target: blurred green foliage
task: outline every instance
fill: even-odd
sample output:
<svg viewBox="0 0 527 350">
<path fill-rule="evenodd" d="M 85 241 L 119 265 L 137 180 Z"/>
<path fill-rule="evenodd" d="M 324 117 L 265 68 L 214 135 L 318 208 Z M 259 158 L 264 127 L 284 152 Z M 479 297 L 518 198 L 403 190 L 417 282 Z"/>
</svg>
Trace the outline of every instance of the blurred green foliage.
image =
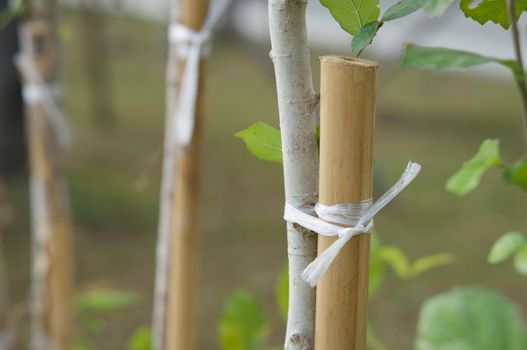
<svg viewBox="0 0 527 350">
<path fill-rule="evenodd" d="M 524 323 L 515 307 L 502 296 L 486 289 L 476 288 L 458 288 L 434 297 L 425 302 L 420 314 L 415 345 L 415 350 L 428 350 L 432 349 L 453 350 L 457 349 L 476 350 L 495 350 L 499 349 L 516 350 L 527 350 L 527 334 Z"/>
<path fill-rule="evenodd" d="M 238 290 L 231 295 L 225 302 L 223 311 L 218 328 L 219 341 L 221 349 L 226 350 L 259 350 L 263 348 L 269 330 L 269 326 L 263 310 L 256 298 L 248 292 L 244 290 Z"/>
</svg>

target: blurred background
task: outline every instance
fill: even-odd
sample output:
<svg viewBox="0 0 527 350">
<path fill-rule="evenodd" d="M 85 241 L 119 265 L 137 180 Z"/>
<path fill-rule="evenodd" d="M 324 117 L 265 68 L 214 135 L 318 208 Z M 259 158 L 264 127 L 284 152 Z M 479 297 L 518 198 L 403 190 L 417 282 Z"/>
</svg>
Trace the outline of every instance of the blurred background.
<svg viewBox="0 0 527 350">
<path fill-rule="evenodd" d="M 401 69 L 398 60 L 404 42 L 461 49 L 512 59 L 512 43 L 508 32 L 490 23 L 484 26 L 465 19 L 455 4 L 443 17 L 434 19 L 420 13 L 386 24 L 364 56 L 383 63 L 379 79 L 375 147 L 376 190 L 378 194 L 395 182 L 410 158 L 424 165 L 419 178 L 376 218 L 376 230 L 382 242 L 399 246 L 413 259 L 438 252 L 452 252 L 456 262 L 404 283 L 391 274 L 370 306 L 370 317 L 380 338 L 392 349 L 410 349 L 420 306 L 427 297 L 459 285 L 483 285 L 502 292 L 527 312 L 526 279 L 517 274 L 508 263 L 490 267 L 485 260 L 492 242 L 505 231 L 526 229 L 525 192 L 505 184 L 496 171 L 484 176 L 484 185 L 465 198 L 458 198 L 444 191 L 445 180 L 476 152 L 483 138 L 500 138 L 504 160 L 512 162 L 523 154 L 520 100 L 507 70 L 491 65 L 466 72 L 442 73 Z M 64 1 L 61 7 L 62 79 L 64 84 L 65 108 L 75 133 L 75 142 L 65 153 L 65 165 L 75 226 L 77 293 L 102 288 L 136 291 L 139 299 L 129 308 L 105 316 L 105 327 L 93 336 L 99 349 L 122 349 L 136 328 L 150 323 L 154 274 L 160 168 L 155 159 L 163 139 L 164 120 L 167 2 L 163 0 Z M 225 297 L 241 286 L 257 296 L 272 322 L 272 344 L 281 345 L 285 326 L 276 308 L 275 286 L 286 259 L 282 166 L 254 159 L 234 133 L 260 120 L 279 127 L 273 69 L 270 61 L 266 1 L 241 0 L 233 2 L 216 41 L 208 67 L 207 90 L 207 112 L 202 200 L 202 243 L 200 289 L 200 349 L 218 349 L 216 330 Z M 30 233 L 27 170 L 25 166 L 20 91 L 11 62 L 17 46 L 16 20 L 0 31 L 0 165 L 3 179 L 0 191 L 0 226 L 10 307 L 23 304 L 28 298 Z M 351 55 L 350 37 L 341 30 L 325 8 L 314 0 L 309 3 L 308 24 L 315 82 L 318 87 L 318 56 L 330 54 Z M 381 1 L 384 9 L 395 2 Z"/>
</svg>

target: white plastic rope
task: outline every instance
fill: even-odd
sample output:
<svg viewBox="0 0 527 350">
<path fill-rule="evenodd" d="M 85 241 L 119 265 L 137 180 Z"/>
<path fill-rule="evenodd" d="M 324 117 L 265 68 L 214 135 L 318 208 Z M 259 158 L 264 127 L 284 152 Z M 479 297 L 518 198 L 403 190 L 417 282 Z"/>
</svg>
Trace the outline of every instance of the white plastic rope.
<svg viewBox="0 0 527 350">
<path fill-rule="evenodd" d="M 298 224 L 310 230 L 322 235 L 331 237 L 338 236 L 339 238 L 329 247 L 325 250 L 312 262 L 308 266 L 302 273 L 302 277 L 310 286 L 314 287 L 327 270 L 340 251 L 351 238 L 356 235 L 362 233 L 369 233 L 373 227 L 373 217 L 390 202 L 407 186 L 413 181 L 418 174 L 421 168 L 419 164 L 413 162 L 409 162 L 407 167 L 401 177 L 394 186 L 390 189 L 371 206 L 372 200 L 370 199 L 350 204 L 340 204 L 329 206 L 319 203 L 314 207 L 318 217 L 313 216 L 304 210 L 296 208 L 286 202 L 285 208 L 284 219 L 289 222 Z M 345 225 L 345 227 L 336 225 L 336 224 Z"/>
<path fill-rule="evenodd" d="M 185 60 L 185 65 L 182 76 L 179 96 L 173 117 L 175 121 L 172 125 L 175 129 L 171 134 L 176 136 L 174 141 L 184 146 L 189 144 L 194 130 L 195 120 L 195 113 L 199 82 L 199 68 L 200 60 L 202 56 L 209 53 L 209 44 L 214 30 L 222 16 L 225 12 L 230 0 L 215 0 L 210 3 L 207 17 L 201 30 L 197 32 L 190 28 L 179 23 L 175 23 L 170 25 L 168 34 L 170 42 L 177 46 L 177 52 L 179 57 Z"/>
<path fill-rule="evenodd" d="M 66 146 L 71 144 L 72 138 L 72 133 L 66 118 L 63 113 L 58 101 L 61 93 L 60 89 L 56 86 L 49 85 L 44 79 L 38 71 L 32 59 L 26 55 L 21 54 L 16 57 L 15 62 L 19 70 L 27 82 L 23 84 L 22 92 L 24 101 L 27 105 L 32 106 L 40 103 L 44 106 L 47 117 L 56 134 L 58 141 L 61 146 Z"/>
</svg>

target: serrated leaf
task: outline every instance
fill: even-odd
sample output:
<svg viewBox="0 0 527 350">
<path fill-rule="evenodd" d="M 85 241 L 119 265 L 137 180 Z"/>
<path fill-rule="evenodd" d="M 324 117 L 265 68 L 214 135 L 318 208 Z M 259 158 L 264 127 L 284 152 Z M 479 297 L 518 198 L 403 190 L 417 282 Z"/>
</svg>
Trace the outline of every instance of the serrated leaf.
<svg viewBox="0 0 527 350">
<path fill-rule="evenodd" d="M 280 313 L 284 320 L 287 320 L 288 310 L 289 288 L 289 276 L 287 263 L 282 270 L 279 276 L 278 282 L 276 286 L 276 298 Z"/>
<path fill-rule="evenodd" d="M 509 28 L 511 23 L 508 17 L 508 14 L 506 0 L 482 0 L 478 2 L 476 6 L 473 6 L 476 0 L 461 0 L 460 7 L 466 17 L 471 18 L 482 25 L 490 21 L 501 26 L 505 29 Z M 515 0 L 516 15 L 519 19 L 523 11 L 527 11 L 527 0 Z"/>
<path fill-rule="evenodd" d="M 512 231 L 505 234 L 500 237 L 493 245 L 487 259 L 488 263 L 492 264 L 496 264 L 501 262 L 513 255 L 522 244 L 525 240 L 523 234 L 519 232 Z"/>
<path fill-rule="evenodd" d="M 380 11 L 379 4 L 379 0 L 320 0 L 321 4 L 326 7 L 344 30 L 352 35 L 355 35 L 359 34 L 361 28 L 366 24 L 378 19 Z"/>
<path fill-rule="evenodd" d="M 514 163 L 505 173 L 505 178 L 507 182 L 518 186 L 527 191 L 527 158 L 522 158 Z"/>
<path fill-rule="evenodd" d="M 385 246 L 381 248 L 380 254 L 383 261 L 389 264 L 392 268 L 398 277 L 402 279 L 407 279 L 412 277 L 412 271 L 410 263 L 408 258 L 404 252 L 400 248 L 393 246 Z"/>
<path fill-rule="evenodd" d="M 397 3 L 389 8 L 384 14 L 381 21 L 389 21 L 401 18 L 406 16 L 416 11 L 421 8 L 421 0 L 402 0 Z"/>
<path fill-rule="evenodd" d="M 459 196 L 463 196 L 476 188 L 479 184 L 481 179 L 485 172 L 494 166 L 501 164 L 499 152 L 499 140 L 488 139 L 482 143 L 477 154 L 471 159 L 463 164 L 463 166 L 460 170 L 450 177 L 446 185 L 446 190 Z"/>
<path fill-rule="evenodd" d="M 453 262 L 454 258 L 453 254 L 449 253 L 441 253 L 433 255 L 427 256 L 420 258 L 413 262 L 412 267 L 412 276 L 415 277 L 432 269 L 446 265 L 447 265 Z"/>
<path fill-rule="evenodd" d="M 370 298 L 374 296 L 379 289 L 382 284 L 384 277 L 384 262 L 381 256 L 381 252 L 382 246 L 380 240 L 374 232 L 371 236 L 370 253 L 369 281 L 369 292 Z"/>
<path fill-rule="evenodd" d="M 517 62 L 512 60 L 506 60 L 485 56 L 470 52 L 437 47 L 425 47 L 412 44 L 407 44 L 403 52 L 401 59 L 402 66 L 417 68 L 434 68 L 441 70 L 463 69 L 483 64 L 492 63 L 497 63 L 511 70 L 516 76 L 520 69 Z"/>
<path fill-rule="evenodd" d="M 235 134 L 235 136 L 241 138 L 245 143 L 249 151 L 256 157 L 259 159 L 282 163 L 282 151 L 280 131 L 265 123 L 261 122 L 254 123 L 250 127 Z"/>
<path fill-rule="evenodd" d="M 372 42 L 378 30 L 382 24 L 378 21 L 374 21 L 365 25 L 361 27 L 360 31 L 357 35 L 353 37 L 352 42 L 352 53 L 358 54 Z"/>
<path fill-rule="evenodd" d="M 430 15 L 433 16 L 439 16 L 443 14 L 454 2 L 456 0 L 422 0 L 421 4 L 423 9 Z"/>
<path fill-rule="evenodd" d="M 82 312 L 87 312 L 94 313 L 92 312 L 104 313 L 127 308 L 134 304 L 139 298 L 138 294 L 136 292 L 117 290 L 105 289 L 103 290 L 97 290 L 85 292 L 77 296 L 75 300 L 76 307 Z"/>
<path fill-rule="evenodd" d="M 268 325 L 262 308 L 258 302 L 251 294 L 244 290 L 239 290 L 230 296 L 225 302 L 219 325 L 218 331 L 220 346 L 222 350 L 259 350 L 264 344 L 268 331 Z"/>
<path fill-rule="evenodd" d="M 458 288 L 446 293 L 441 294 L 426 301 L 421 310 L 418 324 L 417 335 L 415 343 L 415 350 L 428 350 L 432 349 L 457 350 L 465 349 L 490 350 L 504 349 L 511 350 L 527 350 L 527 343 L 525 326 L 518 312 L 512 304 L 502 296 L 491 291 L 479 288 Z"/>
<path fill-rule="evenodd" d="M 514 257 L 514 264 L 515 268 L 520 274 L 525 275 L 527 276 L 527 243 L 524 242 L 518 249 L 515 254 Z"/>
</svg>

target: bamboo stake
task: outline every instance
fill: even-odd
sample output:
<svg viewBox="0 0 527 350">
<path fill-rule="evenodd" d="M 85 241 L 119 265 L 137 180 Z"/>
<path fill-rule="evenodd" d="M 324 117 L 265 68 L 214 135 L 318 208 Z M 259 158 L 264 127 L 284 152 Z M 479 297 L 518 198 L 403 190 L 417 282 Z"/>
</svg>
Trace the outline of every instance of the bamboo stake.
<svg viewBox="0 0 527 350">
<path fill-rule="evenodd" d="M 168 246 L 157 249 L 169 249 L 165 258 L 158 258 L 158 269 L 168 276 L 166 286 L 159 284 L 159 280 L 166 278 L 158 274 L 156 284 L 156 306 L 154 312 L 155 350 L 189 350 L 196 349 L 197 325 L 197 301 L 199 246 L 199 180 L 200 174 L 203 113 L 203 90 L 205 63 L 202 59 L 200 66 L 200 78 L 194 129 L 190 143 L 185 146 L 178 146 L 174 153 L 165 145 L 163 177 L 173 173 L 173 178 L 162 180 L 171 182 L 169 191 L 162 193 L 162 206 L 169 209 L 160 220 L 160 240 L 164 234 L 162 221 L 168 220 L 168 241 L 162 242 Z M 208 0 L 174 0 L 172 6 L 172 22 L 178 22 L 199 32 L 207 15 L 209 5 Z M 178 57 L 178 47 L 171 44 L 167 72 L 167 121 L 175 110 L 182 76 L 177 72 L 182 72 L 186 62 Z M 166 167 L 173 164 L 174 168 L 167 171 Z M 166 139 L 172 139 L 167 133 Z M 166 268 L 161 265 L 166 264 Z"/>
<path fill-rule="evenodd" d="M 32 320 L 32 350 L 71 350 L 72 320 L 73 260 L 72 253 L 72 227 L 67 198 L 61 171 L 59 138 L 49 121 L 48 111 L 42 101 L 26 104 L 27 133 L 29 146 L 32 218 L 32 302 L 31 306 Z M 33 15 L 36 19 L 30 21 L 23 26 L 22 37 L 22 55 L 30 59 L 44 80 L 51 85 L 57 81 L 58 59 L 54 25 L 48 12 L 40 17 L 37 10 Z M 23 72 L 24 83 L 37 85 L 41 83 Z"/>
<path fill-rule="evenodd" d="M 309 50 L 308 51 L 305 17 L 307 0 L 269 0 L 269 19 L 272 50 L 271 55 L 274 64 L 277 89 L 283 157 L 285 196 L 287 202 L 296 207 L 312 206 L 317 202 L 318 172 L 318 152 L 315 132 L 317 124 L 316 109 L 318 102 L 318 97 L 313 87 Z M 312 350 L 315 320 L 315 290 L 302 280 L 301 273 L 316 256 L 316 235 L 298 225 L 287 223 L 287 232 L 289 268 L 289 304 L 285 346 L 285 350 Z"/>
<path fill-rule="evenodd" d="M 377 64 L 364 60 L 333 56 L 321 57 L 321 106 L 320 165 L 320 203 L 327 205 L 357 202 L 372 197 L 373 137 Z M 315 350 L 364 350 L 366 345 L 369 259 L 370 237 L 367 233 L 353 237 L 341 251 L 317 286 Z M 334 238 L 319 236 L 318 247 L 320 253 L 334 242 Z"/>
</svg>

